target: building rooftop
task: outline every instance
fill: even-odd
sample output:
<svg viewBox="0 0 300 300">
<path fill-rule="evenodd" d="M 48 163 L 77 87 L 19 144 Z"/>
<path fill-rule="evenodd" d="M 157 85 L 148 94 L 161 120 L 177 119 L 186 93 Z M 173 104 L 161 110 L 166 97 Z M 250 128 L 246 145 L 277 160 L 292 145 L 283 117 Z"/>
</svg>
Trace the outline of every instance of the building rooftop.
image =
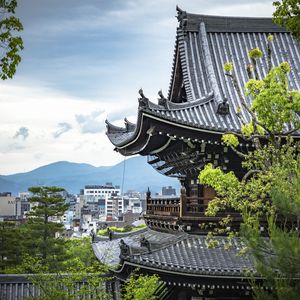
<svg viewBox="0 0 300 300">
<path fill-rule="evenodd" d="M 155 122 L 165 126 L 172 126 L 200 133 L 206 133 L 221 134 L 227 131 L 239 132 L 242 124 L 236 113 L 239 108 L 242 108 L 240 114 L 247 123 L 251 118 L 245 110 L 237 93 L 229 79 L 224 73 L 223 66 L 225 62 L 233 62 L 238 85 L 243 92 L 244 85 L 249 79 L 246 68 L 251 62 L 248 56 L 248 51 L 259 46 L 263 53 L 267 53 L 267 38 L 269 34 L 273 34 L 272 53 L 272 65 L 276 66 L 285 61 L 290 62 L 291 68 L 289 76 L 290 88 L 300 90 L 300 42 L 293 39 L 290 33 L 274 24 L 270 18 L 252 18 L 212 16 L 193 14 L 188 13 L 178 8 L 178 17 L 179 24 L 177 31 L 171 78 L 168 96 L 166 99 L 160 91 L 158 103 L 154 103 L 147 98 L 141 89 L 140 93 L 138 114 L 136 124 L 132 124 L 125 118 L 125 127 L 117 127 L 107 121 L 107 135 L 110 140 L 122 154 L 130 155 L 143 152 L 151 142 L 151 136 L 156 134 L 157 129 L 149 125 Z M 257 69 L 260 77 L 264 77 L 268 69 L 267 55 L 257 61 Z M 225 101 L 228 105 L 228 113 L 220 114 L 218 108 Z"/>
<path fill-rule="evenodd" d="M 246 255 L 240 257 L 239 252 L 243 246 L 240 240 L 236 238 L 232 243 L 232 247 L 225 251 L 226 237 L 215 237 L 220 244 L 214 248 L 209 248 L 205 236 L 200 236 L 183 233 L 165 233 L 147 229 L 125 235 L 114 233 L 114 239 L 110 242 L 107 237 L 98 238 L 97 242 L 93 243 L 93 249 L 96 256 L 100 261 L 112 264 L 116 264 L 120 263 L 120 248 L 119 246 L 121 238 L 130 248 L 130 255 L 122 258 L 122 263 L 137 267 L 154 268 L 161 271 L 173 272 L 183 274 L 224 276 L 243 277 L 246 270 L 250 271 L 254 271 L 254 264 L 251 258 Z M 141 247 L 140 241 L 142 237 L 146 238 L 150 244 L 151 252 L 145 247 Z"/>
</svg>

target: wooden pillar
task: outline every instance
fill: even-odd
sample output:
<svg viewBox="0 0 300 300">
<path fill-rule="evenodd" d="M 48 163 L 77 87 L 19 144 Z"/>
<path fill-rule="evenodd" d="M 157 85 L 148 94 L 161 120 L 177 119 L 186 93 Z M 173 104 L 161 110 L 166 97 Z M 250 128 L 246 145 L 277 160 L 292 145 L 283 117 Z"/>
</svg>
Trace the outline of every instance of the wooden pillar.
<svg viewBox="0 0 300 300">
<path fill-rule="evenodd" d="M 185 178 L 181 178 L 183 179 L 180 179 L 181 186 L 180 195 L 180 217 L 184 216 L 186 212 L 186 193 L 185 182 Z"/>
</svg>

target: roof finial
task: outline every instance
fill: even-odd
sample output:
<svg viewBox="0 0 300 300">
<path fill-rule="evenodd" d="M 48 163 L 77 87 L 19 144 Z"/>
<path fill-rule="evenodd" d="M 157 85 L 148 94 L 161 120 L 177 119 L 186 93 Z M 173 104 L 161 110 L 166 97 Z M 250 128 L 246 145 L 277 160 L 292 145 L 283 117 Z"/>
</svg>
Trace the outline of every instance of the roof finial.
<svg viewBox="0 0 300 300">
<path fill-rule="evenodd" d="M 144 93 L 142 89 L 142 88 L 138 91 L 141 97 L 141 98 L 138 99 L 139 103 L 139 108 L 148 108 L 149 106 L 149 99 L 145 97 Z"/>
<path fill-rule="evenodd" d="M 187 24 L 187 12 L 182 10 L 182 8 L 181 10 L 177 4 L 176 8 L 177 12 L 177 19 L 180 24 L 180 26 L 182 29 L 186 29 L 185 28 Z"/>
<path fill-rule="evenodd" d="M 229 108 L 228 99 L 226 98 L 224 98 L 222 103 L 219 103 L 217 110 L 217 113 L 224 116 L 228 114 L 229 114 Z"/>
<path fill-rule="evenodd" d="M 141 87 L 140 90 L 138 92 L 142 98 L 145 98 L 143 91 L 143 90 Z"/>
<path fill-rule="evenodd" d="M 159 99 L 158 97 L 158 105 L 165 106 L 163 107 L 168 108 L 168 101 L 164 96 L 161 89 L 160 91 L 159 89 L 158 94 L 160 97 Z"/>
</svg>

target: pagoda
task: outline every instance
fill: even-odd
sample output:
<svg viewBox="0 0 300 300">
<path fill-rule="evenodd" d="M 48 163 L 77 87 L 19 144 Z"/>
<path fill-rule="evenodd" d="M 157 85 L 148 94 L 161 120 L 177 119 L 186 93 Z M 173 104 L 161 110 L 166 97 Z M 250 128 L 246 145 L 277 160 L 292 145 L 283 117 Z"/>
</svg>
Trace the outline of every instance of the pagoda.
<svg viewBox="0 0 300 300">
<path fill-rule="evenodd" d="M 149 227 L 164 230 L 183 230 L 195 233 L 202 233 L 199 227 L 200 222 L 217 222 L 221 216 L 207 218 L 204 213 L 208 203 L 216 195 L 212 189 L 199 184 L 197 177 L 205 164 L 210 163 L 227 171 L 233 171 L 240 178 L 245 174 L 239 157 L 221 141 L 222 134 L 230 132 L 238 133 L 242 125 L 240 119 L 237 115 L 237 109 L 246 122 L 250 121 L 250 116 L 244 109 L 236 90 L 224 73 L 223 64 L 229 61 L 237 67 L 236 78 L 241 91 L 248 79 L 246 66 L 251 63 L 247 51 L 258 46 L 263 52 L 267 52 L 267 37 L 270 33 L 274 36 L 273 49 L 273 64 L 277 65 L 288 60 L 292 68 L 288 78 L 292 88 L 299 89 L 300 81 L 299 77 L 300 61 L 299 44 L 282 28 L 275 25 L 270 18 L 261 18 L 220 17 L 191 14 L 177 8 L 179 25 L 177 32 L 172 72 L 168 96 L 164 97 L 160 90 L 158 103 L 151 102 L 141 89 L 136 125 L 125 119 L 125 128 L 117 127 L 107 121 L 107 135 L 117 152 L 125 156 L 137 154 L 148 156 L 148 163 L 164 175 L 178 178 L 181 183 L 181 196 L 177 199 L 152 199 L 149 194 L 147 201 L 147 212 L 145 218 Z M 262 58 L 257 65 L 258 74 L 262 77 L 267 74 L 267 58 Z M 239 150 L 245 152 L 252 149 L 252 145 L 240 139 Z M 231 212 L 234 227 L 240 221 L 239 216 Z"/>
<path fill-rule="evenodd" d="M 177 8 L 178 23 L 172 71 L 168 95 L 158 92 L 159 97 L 156 103 L 149 100 L 142 89 L 139 92 L 137 119 L 136 123 L 131 123 L 125 117 L 125 127 L 116 126 L 107 121 L 107 135 L 117 152 L 125 156 L 140 154 L 148 157 L 148 163 L 159 172 L 167 176 L 178 178 L 181 184 L 180 198 L 152 197 L 149 190 L 147 194 L 147 209 L 144 218 L 149 229 L 141 235 L 148 241 L 140 244 L 138 236 L 124 237 L 123 242 L 128 248 L 124 247 L 118 252 L 121 259 L 121 266 L 115 273 L 120 280 L 125 280 L 136 266 L 143 272 L 149 274 L 159 274 L 168 287 L 162 299 L 252 299 L 251 287 L 244 273 L 245 269 L 253 270 L 254 266 L 250 257 L 240 257 L 236 255 L 241 248 L 240 241 L 236 240 L 232 249 L 226 251 L 221 247 L 225 237 L 219 236 L 219 246 L 214 249 L 208 249 L 205 237 L 207 230 L 206 224 L 217 224 L 221 218 L 228 214 L 232 215 L 231 229 L 238 229 L 241 220 L 240 215 L 233 211 L 227 211 L 214 217 L 209 217 L 204 214 L 208 204 L 215 196 L 214 189 L 199 184 L 198 177 L 199 173 L 208 162 L 226 171 L 232 171 L 241 179 L 246 172 L 241 166 L 241 160 L 221 139 L 224 133 L 239 133 L 242 125 L 237 110 L 246 122 L 250 121 L 250 117 L 243 107 L 236 90 L 224 73 L 223 66 L 226 62 L 232 62 L 236 69 L 237 84 L 242 91 L 248 78 L 246 65 L 251 64 L 248 54 L 249 50 L 258 47 L 266 54 L 268 34 L 272 34 L 274 38 L 272 46 L 272 65 L 278 65 L 284 61 L 289 61 L 291 68 L 288 78 L 292 89 L 300 90 L 300 43 L 294 40 L 289 32 L 274 24 L 270 18 L 253 18 L 214 16 L 191 14 Z M 267 57 L 257 61 L 257 70 L 260 77 L 264 77 L 268 69 Z M 252 145 L 240 139 L 238 150 L 244 152 L 254 149 Z M 95 253 L 99 255 L 101 247 L 100 243 L 94 245 Z"/>
</svg>

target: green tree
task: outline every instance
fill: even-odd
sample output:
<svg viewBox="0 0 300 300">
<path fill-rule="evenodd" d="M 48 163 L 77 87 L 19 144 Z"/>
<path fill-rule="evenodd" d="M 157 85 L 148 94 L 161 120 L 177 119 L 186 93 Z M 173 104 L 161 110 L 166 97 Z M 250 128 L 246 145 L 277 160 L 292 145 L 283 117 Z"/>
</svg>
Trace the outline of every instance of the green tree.
<svg viewBox="0 0 300 300">
<path fill-rule="evenodd" d="M 279 217 L 286 221 L 292 218 L 299 221 L 300 215 L 300 161 L 298 160 L 296 169 L 290 171 L 290 178 L 288 181 L 279 179 L 271 191 L 271 198 L 273 204 L 280 213 L 280 215 L 273 213 L 268 218 L 268 232 L 269 238 L 261 237 L 259 222 L 246 222 L 242 228 L 242 234 L 245 238 L 248 247 L 252 250 L 252 255 L 256 258 L 258 272 L 264 275 L 266 279 L 265 286 L 274 287 L 268 290 L 262 289 L 260 285 L 254 284 L 254 292 L 258 300 L 271 299 L 299 299 L 300 289 L 299 276 L 300 278 L 300 238 L 298 229 L 299 223 L 292 226 L 287 222 L 278 227 L 278 220 L 275 219 Z"/>
<path fill-rule="evenodd" d="M 155 295 L 155 293 L 158 289 L 162 283 L 160 283 L 159 278 L 158 276 L 154 275 L 150 276 L 146 275 L 140 275 L 134 272 L 126 283 L 125 282 L 123 299 L 126 300 L 143 300 L 145 299 L 154 300 L 159 298 Z"/>
<path fill-rule="evenodd" d="M 0 47 L 1 51 L 0 56 L 0 78 L 3 80 L 10 78 L 12 78 L 16 71 L 16 66 L 20 63 L 21 59 L 20 52 L 23 48 L 23 41 L 21 37 L 15 34 L 15 32 L 19 32 L 23 30 L 23 26 L 19 19 L 14 16 L 17 5 L 17 0 L 0 0 Z"/>
<path fill-rule="evenodd" d="M 277 1 L 273 2 L 273 4 L 276 8 L 275 13 L 274 11 L 273 18 L 274 22 L 281 26 L 284 26 L 287 30 L 291 32 L 295 38 L 300 39 L 300 4 L 299 0 L 283 0 L 281 1 Z"/>
<path fill-rule="evenodd" d="M 65 190 L 57 187 L 32 187 L 28 189 L 32 193 L 32 197 L 30 197 L 28 201 L 32 204 L 32 208 L 28 216 L 28 221 L 26 225 L 28 231 L 27 233 L 29 236 L 27 244 L 28 253 L 31 253 L 35 255 L 41 256 L 42 260 L 49 263 L 49 266 L 53 267 L 54 269 L 58 267 L 58 262 L 64 259 L 65 247 L 65 240 L 58 235 L 63 231 L 63 224 L 58 220 L 64 213 L 68 207 L 61 193 Z"/>
<path fill-rule="evenodd" d="M 295 141 L 292 136 L 300 130 L 300 91 L 289 90 L 288 79 L 290 68 L 288 62 L 283 62 L 279 66 L 271 68 L 270 63 L 272 36 L 269 36 L 267 61 L 269 62 L 269 72 L 265 78 L 260 79 L 256 70 L 257 61 L 264 55 L 258 48 L 250 50 L 249 54 L 252 64 L 248 68 L 249 81 L 245 84 L 245 93 L 238 88 L 234 67 L 231 63 L 226 63 L 224 67 L 226 76 L 230 78 L 239 96 L 244 109 L 250 115 L 250 122 L 245 122 L 240 113 L 241 108 L 237 108 L 237 114 L 241 119 L 242 126 L 240 134 L 230 133 L 223 135 L 223 142 L 243 159 L 243 167 L 248 170 L 242 180 L 238 179 L 233 172 L 224 173 L 220 168 L 215 168 L 209 163 L 199 175 L 200 182 L 214 188 L 217 194 L 216 198 L 209 203 L 206 215 L 214 215 L 221 211 L 228 211 L 228 208 L 239 212 L 243 218 L 243 223 L 241 233 L 247 247 L 241 251 L 250 251 L 256 260 L 257 270 L 268 280 L 273 277 L 271 294 L 262 294 L 260 289 L 255 289 L 257 299 L 282 299 L 288 297 L 292 298 L 299 290 L 299 280 L 293 280 L 299 277 L 299 269 L 300 253 L 298 230 L 291 221 L 300 217 L 299 188 L 299 178 L 299 142 Z M 231 219 L 229 215 L 221 221 L 216 233 L 224 232 L 228 230 Z M 255 148 L 252 152 L 242 153 L 239 145 L 242 141 L 253 144 Z M 229 232 L 228 245 L 229 247 L 232 239 L 237 233 Z M 267 228 L 260 228 L 263 220 L 268 222 Z M 289 245 L 290 249 L 284 252 L 284 245 Z M 246 100 L 246 96 L 251 98 L 251 106 Z M 269 239 L 264 238 L 268 229 Z M 207 238 L 213 240 L 211 233 Z"/>
<path fill-rule="evenodd" d="M 11 271 L 9 270 L 13 268 L 17 265 L 21 263 L 22 251 L 22 237 L 20 231 L 15 222 L 9 221 L 2 221 L 0 224 L 0 265 L 1 273 L 6 273 Z"/>
</svg>

